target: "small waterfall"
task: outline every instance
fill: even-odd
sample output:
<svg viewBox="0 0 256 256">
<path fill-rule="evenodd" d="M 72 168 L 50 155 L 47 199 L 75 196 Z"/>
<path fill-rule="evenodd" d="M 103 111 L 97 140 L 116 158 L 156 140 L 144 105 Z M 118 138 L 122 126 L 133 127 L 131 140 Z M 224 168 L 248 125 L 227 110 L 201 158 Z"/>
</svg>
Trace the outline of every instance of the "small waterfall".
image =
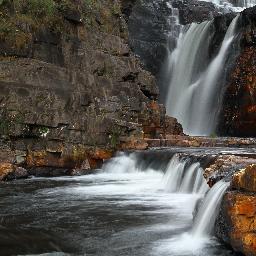
<svg viewBox="0 0 256 256">
<path fill-rule="evenodd" d="M 131 154 L 127 155 L 123 153 L 120 153 L 120 154 L 113 158 L 109 161 L 103 165 L 102 169 L 107 173 L 111 173 L 115 174 L 120 173 L 130 173 L 137 172 L 139 171 L 136 165 L 137 161 L 135 155 Z"/>
<path fill-rule="evenodd" d="M 194 225 L 191 234 L 195 237 L 202 237 L 210 235 L 213 229 L 219 210 L 220 205 L 224 194 L 226 190 L 229 186 L 229 182 L 227 182 L 221 180 L 221 181 L 217 182 L 209 191 L 203 201 L 195 218 Z"/>
<path fill-rule="evenodd" d="M 196 162 L 198 163 L 193 163 L 186 171 L 184 175 L 184 177 L 180 186 L 179 192 L 186 193 L 191 193 L 196 194 L 194 193 L 204 194 L 208 190 L 208 186 L 203 176 L 203 170 L 200 166 L 200 163 Z"/>
<path fill-rule="evenodd" d="M 168 166 L 165 174 L 163 178 L 165 191 L 174 193 L 185 193 L 204 194 L 208 190 L 208 186 L 203 176 L 203 171 L 198 162 L 188 165 L 189 158 L 180 159 L 178 154 L 175 154 L 171 160 Z"/>
<path fill-rule="evenodd" d="M 179 157 L 176 153 L 171 160 L 167 168 L 167 170 L 165 174 L 163 179 L 165 184 L 165 190 L 168 192 L 177 192 L 180 186 L 185 167 L 186 161 L 180 161 Z"/>
<path fill-rule="evenodd" d="M 170 65 L 173 67 L 171 73 L 171 79 L 166 104 L 167 114 L 175 117 L 182 123 L 185 133 L 196 135 L 210 135 L 215 129 L 217 113 L 221 102 L 221 91 L 218 83 L 223 71 L 223 66 L 226 61 L 228 50 L 233 40 L 235 33 L 236 24 L 239 16 L 237 16 L 232 22 L 229 27 L 226 34 L 219 52 L 215 58 L 209 63 L 207 63 L 212 21 L 207 21 L 200 24 L 192 23 L 187 31 L 185 27 L 178 41 L 177 47 L 172 53 L 169 58 Z"/>
</svg>

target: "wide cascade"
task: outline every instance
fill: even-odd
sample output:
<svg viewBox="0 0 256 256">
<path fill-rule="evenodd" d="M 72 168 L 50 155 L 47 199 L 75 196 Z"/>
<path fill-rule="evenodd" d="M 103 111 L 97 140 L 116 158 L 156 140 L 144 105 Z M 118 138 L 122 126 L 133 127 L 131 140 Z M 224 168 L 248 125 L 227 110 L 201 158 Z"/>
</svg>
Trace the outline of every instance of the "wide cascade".
<svg viewBox="0 0 256 256">
<path fill-rule="evenodd" d="M 25 181 L 15 192 L 15 198 L 9 191 L 13 190 L 12 184 L 6 184 L 7 192 L 1 189 L 0 193 L 4 207 L 1 215 L 7 220 L 16 224 L 15 220 L 25 220 L 23 224 L 16 225 L 0 226 L 0 244 L 4 243 L 10 239 L 15 239 L 15 245 L 4 249 L 5 255 L 17 255 L 17 251 L 22 251 L 21 255 L 37 255 L 42 252 L 52 255 L 62 255 L 55 252 L 69 252 L 73 255 L 81 255 L 85 254 L 110 256 L 127 255 L 139 256 L 143 255 L 160 256 L 170 256 L 230 255 L 230 251 L 212 237 L 212 228 L 219 210 L 219 205 L 225 191 L 228 187 L 228 183 L 221 181 L 216 183 L 210 190 L 206 182 L 203 169 L 213 159 L 212 151 L 200 150 L 186 151 L 173 149 L 171 150 L 154 150 L 125 153 L 121 153 L 104 164 L 102 168 L 88 175 L 75 177 L 37 178 Z M 27 215 L 27 207 L 20 207 L 21 202 L 26 206 L 26 202 L 30 202 L 32 207 L 30 215 Z M 26 234 L 29 243 L 23 243 L 22 234 Z M 38 216 L 43 217 L 43 223 L 38 222 Z M 195 208 L 197 213 L 193 219 Z M 38 244 L 35 250 L 34 244 Z"/>
<path fill-rule="evenodd" d="M 209 47 L 211 37 L 212 21 L 206 21 L 200 24 L 192 23 L 188 28 L 184 26 L 177 42 L 177 47 L 169 54 L 170 78 L 171 78 L 166 103 L 167 112 L 170 116 L 174 116 L 182 123 L 185 133 L 193 135 L 209 135 L 215 131 L 219 108 L 222 102 L 222 97 L 223 91 L 219 82 L 223 73 L 223 67 L 227 60 L 229 50 L 234 38 L 236 34 L 236 25 L 240 15 L 237 15 L 230 24 L 218 53 L 210 62 L 208 61 Z"/>
<path fill-rule="evenodd" d="M 151 160 L 149 164 L 140 154 L 132 154 L 127 155 L 121 154 L 106 164 L 103 168 L 103 173 L 110 175 L 115 175 L 115 178 L 118 174 L 127 175 L 126 180 L 131 175 L 136 180 L 139 174 L 143 174 L 143 179 L 147 181 L 147 175 L 151 181 L 146 183 L 151 184 L 147 189 L 152 189 L 160 193 L 162 190 L 173 204 L 171 197 L 177 198 L 175 203 L 184 204 L 183 200 L 185 199 L 186 208 L 183 208 L 187 214 L 191 216 L 196 206 L 196 202 L 200 202 L 195 216 L 192 227 L 186 232 L 177 237 L 174 237 L 168 241 L 169 250 L 176 255 L 187 255 L 192 252 L 197 256 L 197 251 L 202 249 L 206 244 L 210 243 L 214 225 L 218 214 L 221 201 L 225 192 L 230 184 L 222 180 L 218 181 L 210 190 L 203 175 L 203 170 L 200 162 L 189 155 L 182 155 L 178 153 L 174 154 L 165 167 L 156 164 L 157 160 Z M 166 249 L 156 247 L 156 254 L 165 255 L 162 251 Z M 162 181 L 156 182 L 157 178 L 155 175 L 163 172 Z M 143 192 L 147 185 L 140 184 L 140 193 Z M 184 249 L 184 244 L 189 247 Z M 153 168 L 153 166 L 159 166 L 159 168 Z M 156 179 L 153 183 L 151 178 Z M 134 186 L 133 190 L 138 189 Z"/>
</svg>

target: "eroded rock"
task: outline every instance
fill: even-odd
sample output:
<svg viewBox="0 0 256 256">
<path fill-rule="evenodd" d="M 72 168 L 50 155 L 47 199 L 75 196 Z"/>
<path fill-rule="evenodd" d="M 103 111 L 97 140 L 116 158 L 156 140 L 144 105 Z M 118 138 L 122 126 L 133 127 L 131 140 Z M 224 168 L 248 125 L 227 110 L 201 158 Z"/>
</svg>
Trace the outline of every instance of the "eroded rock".
<svg viewBox="0 0 256 256">
<path fill-rule="evenodd" d="M 243 193 L 236 191 L 232 191 L 226 193 L 223 199 L 219 216 L 216 223 L 216 228 L 215 228 L 217 236 L 226 243 L 230 244 L 235 251 L 240 252 L 248 256 L 252 256 L 256 255 L 256 196 L 252 194 L 247 193 Z"/>
<path fill-rule="evenodd" d="M 248 166 L 246 168 L 236 173 L 235 174 L 232 179 L 232 183 L 231 185 L 233 189 L 237 190 L 241 190 L 249 192 L 253 192 L 256 193 L 256 164 Z"/>
</svg>

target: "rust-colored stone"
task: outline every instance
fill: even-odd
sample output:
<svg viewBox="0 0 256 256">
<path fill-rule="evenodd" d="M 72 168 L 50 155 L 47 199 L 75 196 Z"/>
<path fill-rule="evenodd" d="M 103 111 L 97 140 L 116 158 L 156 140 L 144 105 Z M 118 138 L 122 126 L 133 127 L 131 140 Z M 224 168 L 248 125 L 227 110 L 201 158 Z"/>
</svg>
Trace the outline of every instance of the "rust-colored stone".
<svg viewBox="0 0 256 256">
<path fill-rule="evenodd" d="M 7 176 L 13 172 L 14 172 L 14 165 L 9 163 L 0 163 L 0 181 L 4 180 Z"/>
<path fill-rule="evenodd" d="M 232 181 L 232 187 L 239 190 L 240 189 L 250 192 L 256 192 L 256 164 L 254 164 L 247 167 L 234 175 Z"/>
<path fill-rule="evenodd" d="M 224 233 L 220 234 L 219 232 L 218 236 L 225 241 L 231 244 L 235 251 L 241 252 L 247 256 L 255 256 L 256 254 L 256 196 L 252 194 L 248 194 L 235 191 L 231 191 L 226 193 L 224 197 L 221 209 L 221 214 L 225 218 L 221 221 L 227 225 L 224 229 Z"/>
</svg>

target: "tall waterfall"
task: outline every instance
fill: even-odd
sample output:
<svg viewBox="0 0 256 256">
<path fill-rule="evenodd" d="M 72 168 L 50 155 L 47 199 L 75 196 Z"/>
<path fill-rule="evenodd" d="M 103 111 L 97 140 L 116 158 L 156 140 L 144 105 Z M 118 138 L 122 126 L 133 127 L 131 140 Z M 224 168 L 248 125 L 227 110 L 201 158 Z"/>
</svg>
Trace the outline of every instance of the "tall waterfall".
<svg viewBox="0 0 256 256">
<path fill-rule="evenodd" d="M 187 31 L 185 26 L 178 40 L 177 48 L 170 54 L 169 60 L 171 67 L 171 79 L 166 103 L 167 113 L 171 116 L 175 117 L 181 122 L 186 133 L 194 135 L 208 135 L 215 131 L 216 120 L 222 95 L 219 84 L 219 79 L 222 73 L 223 67 L 226 61 L 229 48 L 235 36 L 236 25 L 239 15 L 231 22 L 217 56 L 209 63 L 207 63 L 212 21 L 207 21 L 200 24 L 192 23 Z"/>
</svg>

